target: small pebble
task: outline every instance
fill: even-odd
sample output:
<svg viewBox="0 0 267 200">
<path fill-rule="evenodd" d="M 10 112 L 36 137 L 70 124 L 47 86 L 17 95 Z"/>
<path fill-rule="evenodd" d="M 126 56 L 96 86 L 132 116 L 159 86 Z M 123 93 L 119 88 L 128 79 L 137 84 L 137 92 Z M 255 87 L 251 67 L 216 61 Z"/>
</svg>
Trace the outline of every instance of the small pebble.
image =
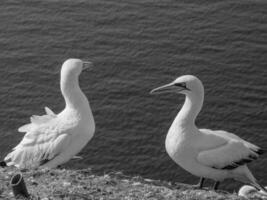
<svg viewBox="0 0 267 200">
<path fill-rule="evenodd" d="M 110 179 L 110 177 L 107 173 L 105 176 L 104 174 L 104 179 Z"/>
<path fill-rule="evenodd" d="M 70 186 L 72 184 L 69 182 L 63 182 L 63 186 L 66 187 Z"/>
<path fill-rule="evenodd" d="M 136 186 L 138 186 L 142 184 L 139 182 L 135 182 L 131 185 Z"/>
<path fill-rule="evenodd" d="M 33 181 L 30 183 L 35 186 L 39 185 L 38 184 L 37 182 Z"/>
<path fill-rule="evenodd" d="M 120 181 L 127 183 L 129 183 L 129 180 L 125 179 L 123 179 Z"/>
<path fill-rule="evenodd" d="M 150 179 L 144 179 L 144 181 L 149 182 L 154 182 L 154 180 Z"/>
<path fill-rule="evenodd" d="M 148 198 L 153 197 L 154 193 L 153 192 L 149 192 L 145 194 L 145 197 Z"/>
</svg>

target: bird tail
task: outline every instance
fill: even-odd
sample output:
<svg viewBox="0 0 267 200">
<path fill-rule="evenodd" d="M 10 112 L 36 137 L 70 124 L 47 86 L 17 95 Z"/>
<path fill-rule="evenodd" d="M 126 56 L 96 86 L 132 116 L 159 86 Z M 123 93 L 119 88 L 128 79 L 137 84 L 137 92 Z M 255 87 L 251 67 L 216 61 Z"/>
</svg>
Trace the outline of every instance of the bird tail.
<svg viewBox="0 0 267 200">
<path fill-rule="evenodd" d="M 264 186 L 263 187 L 260 183 L 256 182 L 255 183 L 251 183 L 251 185 L 255 187 L 261 194 L 267 197 L 267 191 Z"/>
<path fill-rule="evenodd" d="M 20 151 L 16 151 L 15 149 L 11 152 L 5 157 L 3 162 L 5 162 L 6 166 L 14 166 L 19 168 L 21 160 L 22 160 L 21 158 L 22 152 Z"/>
</svg>

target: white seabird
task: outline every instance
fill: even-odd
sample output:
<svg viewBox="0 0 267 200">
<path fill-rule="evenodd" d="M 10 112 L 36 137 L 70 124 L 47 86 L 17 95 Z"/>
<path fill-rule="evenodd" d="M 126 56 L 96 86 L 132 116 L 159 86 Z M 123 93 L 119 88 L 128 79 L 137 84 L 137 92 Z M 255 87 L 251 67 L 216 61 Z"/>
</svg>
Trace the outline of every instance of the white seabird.
<svg viewBox="0 0 267 200">
<path fill-rule="evenodd" d="M 19 132 L 26 132 L 26 133 L 21 142 L 14 148 L 12 152 L 7 155 L 4 160 L 8 166 L 14 165 L 19 168 L 53 168 L 68 161 L 78 153 L 89 141 L 93 137 L 95 129 L 95 123 L 89 103 L 86 97 L 79 87 L 79 76 L 82 71 L 83 70 L 92 66 L 92 62 L 84 62 L 79 59 L 67 59 L 62 66 L 61 73 L 60 88 L 66 104 L 64 110 L 58 114 L 56 114 L 48 108 L 45 108 L 46 114 L 41 116 L 34 115 L 30 118 L 32 123 L 23 126 L 18 129 Z"/>
<path fill-rule="evenodd" d="M 172 159 L 185 170 L 196 176 L 201 177 L 199 187 L 202 188 L 204 178 L 212 179 L 216 181 L 214 188 L 216 190 L 220 182 L 228 178 L 232 178 L 239 181 L 253 185 L 258 189 L 267 190 L 259 184 L 251 173 L 246 164 L 258 158 L 263 152 L 259 147 L 246 141 L 231 133 L 221 130 L 198 129 L 195 124 L 195 119 L 202 108 L 204 97 L 204 88 L 201 82 L 197 77 L 190 75 L 186 75 L 180 77 L 168 84 L 157 88 L 151 91 L 152 94 L 157 93 L 162 93 L 171 92 L 184 94 L 186 96 L 184 105 L 183 106 L 174 120 L 169 130 L 166 138 L 165 145 L 167 152 Z"/>
</svg>

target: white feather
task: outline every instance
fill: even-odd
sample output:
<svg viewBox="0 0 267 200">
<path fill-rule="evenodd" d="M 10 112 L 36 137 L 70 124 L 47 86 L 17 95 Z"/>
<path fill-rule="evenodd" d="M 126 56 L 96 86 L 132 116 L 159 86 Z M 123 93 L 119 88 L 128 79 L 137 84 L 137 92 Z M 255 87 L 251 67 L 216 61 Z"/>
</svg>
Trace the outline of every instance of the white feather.
<svg viewBox="0 0 267 200">
<path fill-rule="evenodd" d="M 47 114 L 48 115 L 52 116 L 56 116 L 56 115 L 50 108 L 46 107 L 45 106 L 45 110 Z"/>
</svg>

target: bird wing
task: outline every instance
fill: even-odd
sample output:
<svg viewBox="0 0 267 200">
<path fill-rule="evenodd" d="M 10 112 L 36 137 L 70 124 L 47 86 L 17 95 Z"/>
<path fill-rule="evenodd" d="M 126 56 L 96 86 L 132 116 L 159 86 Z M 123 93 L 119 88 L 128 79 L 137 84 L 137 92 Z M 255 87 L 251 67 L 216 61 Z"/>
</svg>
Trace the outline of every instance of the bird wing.
<svg viewBox="0 0 267 200">
<path fill-rule="evenodd" d="M 238 136 L 232 133 L 222 130 L 216 130 L 216 131 L 208 129 L 200 129 L 200 131 L 208 132 L 212 132 L 210 133 L 213 134 L 217 136 L 222 136 L 226 138 L 236 139 L 242 141 L 246 147 L 255 152 L 259 154 L 260 155 L 264 153 L 264 150 L 257 146 L 251 143 L 244 140 Z"/>
<path fill-rule="evenodd" d="M 203 135 L 204 139 L 212 137 L 219 145 L 211 148 L 203 149 L 198 153 L 197 160 L 204 165 L 215 168 L 220 169 L 233 169 L 237 167 L 245 164 L 257 159 L 262 152 L 260 148 L 250 143 L 231 133 L 224 131 L 214 131 L 207 129 L 200 129 L 200 131 Z"/>
<path fill-rule="evenodd" d="M 22 131 L 27 131 L 21 142 L 13 149 L 13 151 L 4 158 L 8 165 L 14 165 L 20 168 L 35 168 L 58 155 L 64 149 L 70 144 L 71 137 L 68 133 L 69 125 L 65 126 L 60 119 L 52 113 L 47 113 L 47 115 L 39 116 L 31 118 L 31 123 Z"/>
<path fill-rule="evenodd" d="M 29 132 L 35 128 L 39 126 L 38 125 L 46 123 L 55 118 L 56 118 L 57 115 L 50 109 L 47 107 L 45 107 L 46 114 L 41 116 L 35 115 L 33 115 L 30 119 L 31 123 L 21 126 L 18 130 L 20 132 Z"/>
</svg>

